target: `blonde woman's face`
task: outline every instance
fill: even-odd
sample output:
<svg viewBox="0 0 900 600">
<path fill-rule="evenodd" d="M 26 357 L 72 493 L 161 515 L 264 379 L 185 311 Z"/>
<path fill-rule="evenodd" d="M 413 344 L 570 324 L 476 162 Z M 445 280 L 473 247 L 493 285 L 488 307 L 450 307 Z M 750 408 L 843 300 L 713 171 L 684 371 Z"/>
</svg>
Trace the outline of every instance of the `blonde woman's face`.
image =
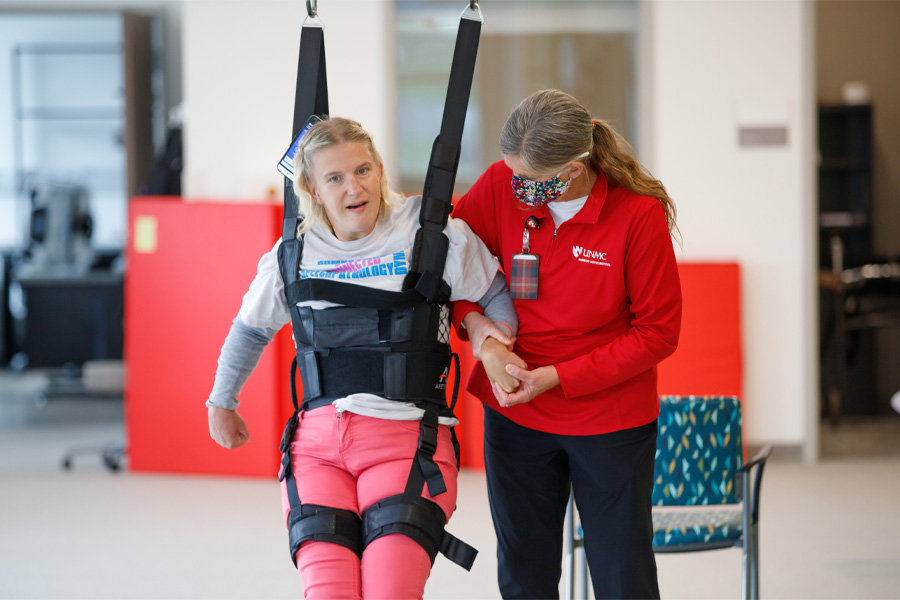
<svg viewBox="0 0 900 600">
<path fill-rule="evenodd" d="M 315 201 L 323 207 L 335 235 L 340 241 L 350 241 L 360 239 L 372 232 L 378 219 L 381 200 L 381 182 L 383 175 L 383 166 L 375 161 L 362 142 L 346 142 L 328 147 L 317 152 L 312 162 L 312 177 L 307 183 L 307 189 Z"/>
</svg>

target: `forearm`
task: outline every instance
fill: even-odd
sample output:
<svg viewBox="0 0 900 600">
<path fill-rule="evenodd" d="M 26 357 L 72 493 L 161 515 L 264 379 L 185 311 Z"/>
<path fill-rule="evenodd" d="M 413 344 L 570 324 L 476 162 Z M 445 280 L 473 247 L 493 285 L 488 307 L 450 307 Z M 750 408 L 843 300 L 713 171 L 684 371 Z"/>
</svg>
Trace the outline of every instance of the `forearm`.
<svg viewBox="0 0 900 600">
<path fill-rule="evenodd" d="M 508 336 L 515 337 L 518 327 L 518 319 L 507 287 L 505 278 L 502 272 L 498 270 L 487 292 L 477 301 L 484 311 L 484 315 L 494 323 L 506 325 L 509 329 Z"/>
<path fill-rule="evenodd" d="M 677 328 L 661 328 L 651 331 L 632 328 L 628 333 L 587 354 L 555 364 L 559 379 L 566 397 L 573 398 L 614 386 L 652 368 L 673 353 L 677 346 Z"/>
<path fill-rule="evenodd" d="M 212 391 L 206 405 L 235 410 L 239 404 L 237 398 L 243 386 L 256 366 L 266 346 L 273 338 L 275 330 L 267 328 L 257 328 L 246 325 L 239 316 L 235 318 L 221 350 Z"/>
</svg>

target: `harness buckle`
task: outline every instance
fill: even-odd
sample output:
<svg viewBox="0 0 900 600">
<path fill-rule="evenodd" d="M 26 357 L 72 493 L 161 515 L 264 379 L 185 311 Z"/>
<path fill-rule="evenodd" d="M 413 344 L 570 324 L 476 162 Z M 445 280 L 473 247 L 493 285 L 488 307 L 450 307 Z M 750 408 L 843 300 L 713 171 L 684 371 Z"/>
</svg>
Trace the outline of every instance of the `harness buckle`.
<svg viewBox="0 0 900 600">
<path fill-rule="evenodd" d="M 298 416 L 296 412 L 288 421 L 284 430 L 280 445 L 280 450 L 283 454 L 288 451 L 298 425 Z"/>
<path fill-rule="evenodd" d="M 292 474 L 292 461 L 289 453 L 284 453 L 282 457 L 282 470 L 279 476 L 279 482 L 283 481 Z"/>
<path fill-rule="evenodd" d="M 435 425 L 426 424 L 423 418 L 420 424 L 420 434 L 418 444 L 418 450 L 425 452 L 427 455 L 431 456 L 437 451 L 437 441 L 438 429 Z"/>
</svg>

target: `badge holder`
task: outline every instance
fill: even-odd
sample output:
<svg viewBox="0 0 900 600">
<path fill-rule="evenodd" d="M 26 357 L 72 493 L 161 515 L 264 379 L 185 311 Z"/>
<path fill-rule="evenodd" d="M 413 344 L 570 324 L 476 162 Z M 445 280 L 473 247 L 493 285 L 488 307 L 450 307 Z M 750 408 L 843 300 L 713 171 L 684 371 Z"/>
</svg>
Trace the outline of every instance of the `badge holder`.
<svg viewBox="0 0 900 600">
<path fill-rule="evenodd" d="M 305 133 L 314 125 L 323 120 L 319 117 L 313 114 L 294 139 L 286 153 L 282 157 L 277 166 L 278 171 L 283 175 L 292 181 L 296 181 L 295 170 L 295 164 L 294 159 L 298 149 L 300 140 Z"/>
<path fill-rule="evenodd" d="M 536 221 L 529 218 L 523 232 L 523 246 L 522 253 L 513 255 L 511 261 L 510 288 L 510 294 L 513 299 L 536 299 L 538 295 L 539 255 L 530 253 L 529 234 L 529 229 L 538 227 Z"/>
</svg>

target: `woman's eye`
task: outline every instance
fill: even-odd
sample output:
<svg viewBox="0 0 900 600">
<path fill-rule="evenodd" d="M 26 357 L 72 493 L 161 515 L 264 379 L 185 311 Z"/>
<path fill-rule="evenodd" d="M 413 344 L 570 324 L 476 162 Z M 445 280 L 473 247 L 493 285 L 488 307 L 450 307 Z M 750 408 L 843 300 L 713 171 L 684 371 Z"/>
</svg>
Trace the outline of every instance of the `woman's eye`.
<svg viewBox="0 0 900 600">
<path fill-rule="evenodd" d="M 356 172 L 360 175 L 364 175 L 368 173 L 369 172 L 369 168 L 367 167 L 362 167 Z"/>
<path fill-rule="evenodd" d="M 340 177 L 336 175 L 334 175 L 328 179 L 329 183 L 337 183 L 340 181 Z"/>
</svg>

